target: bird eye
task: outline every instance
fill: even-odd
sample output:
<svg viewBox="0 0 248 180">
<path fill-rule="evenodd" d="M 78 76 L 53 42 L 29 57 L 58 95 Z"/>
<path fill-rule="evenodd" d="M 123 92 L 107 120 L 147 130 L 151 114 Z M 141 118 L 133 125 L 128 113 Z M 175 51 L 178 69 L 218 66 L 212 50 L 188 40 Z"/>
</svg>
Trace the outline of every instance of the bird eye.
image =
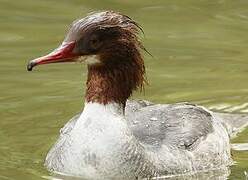
<svg viewBox="0 0 248 180">
<path fill-rule="evenodd" d="M 92 39 L 91 39 L 89 44 L 90 44 L 91 49 L 96 50 L 99 48 L 101 44 L 99 39 L 95 36 L 93 36 Z"/>
</svg>

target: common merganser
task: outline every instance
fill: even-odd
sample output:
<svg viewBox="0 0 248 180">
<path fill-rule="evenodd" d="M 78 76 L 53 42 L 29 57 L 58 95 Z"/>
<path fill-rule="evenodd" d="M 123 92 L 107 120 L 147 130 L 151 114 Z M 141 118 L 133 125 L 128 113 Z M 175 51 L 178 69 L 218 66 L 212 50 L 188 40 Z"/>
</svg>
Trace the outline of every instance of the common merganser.
<svg viewBox="0 0 248 180">
<path fill-rule="evenodd" d="M 84 109 L 82 113 L 74 117 L 61 129 L 59 138 L 47 155 L 45 165 L 50 171 L 90 179 L 131 179 L 157 177 L 157 176 L 200 171 L 226 167 L 232 164 L 228 127 L 228 123 L 215 113 L 211 112 L 204 108 L 193 104 L 181 103 L 168 105 L 164 104 L 154 104 L 147 101 L 127 101 L 133 91 L 143 87 L 146 80 L 144 62 L 140 50 L 145 50 L 138 37 L 141 28 L 136 22 L 127 16 L 113 11 L 104 11 L 91 14 L 84 18 L 73 22 L 61 46 L 48 55 L 33 60 L 28 63 L 28 70 L 32 70 L 34 66 L 51 63 L 83 61 L 88 64 L 88 75 Z"/>
</svg>

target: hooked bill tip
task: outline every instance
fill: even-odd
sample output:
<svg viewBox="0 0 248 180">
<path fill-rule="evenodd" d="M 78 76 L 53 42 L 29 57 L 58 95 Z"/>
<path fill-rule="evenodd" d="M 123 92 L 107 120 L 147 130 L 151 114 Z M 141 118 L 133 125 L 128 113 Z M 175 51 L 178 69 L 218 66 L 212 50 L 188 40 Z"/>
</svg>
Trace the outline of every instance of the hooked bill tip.
<svg viewBox="0 0 248 180">
<path fill-rule="evenodd" d="M 27 65 L 27 69 L 28 71 L 32 71 L 33 67 L 34 67 L 35 63 L 31 61 L 31 63 L 30 61 Z"/>
</svg>

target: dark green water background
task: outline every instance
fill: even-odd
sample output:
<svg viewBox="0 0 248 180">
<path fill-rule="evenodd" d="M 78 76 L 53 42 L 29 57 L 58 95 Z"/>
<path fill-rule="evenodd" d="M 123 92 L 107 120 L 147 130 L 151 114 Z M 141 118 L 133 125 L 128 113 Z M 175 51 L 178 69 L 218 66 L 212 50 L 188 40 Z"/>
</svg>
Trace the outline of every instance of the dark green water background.
<svg viewBox="0 0 248 180">
<path fill-rule="evenodd" d="M 58 46 L 61 42 L 69 25 L 73 20 L 84 16 L 91 11 L 107 9 L 117 10 L 130 16 L 141 24 L 146 34 L 142 39 L 147 49 L 152 53 L 154 57 L 145 56 L 148 77 L 150 84 L 142 94 L 136 93 L 133 97 L 163 103 L 171 103 L 183 101 L 187 101 L 200 104 L 216 111 L 238 113 L 248 113 L 248 1 L 244 0 L 153 0 L 98 0 L 22 0 L 18 1 L 0 0 L 0 135 L 0 179 L 37 180 L 49 175 L 43 166 L 45 155 L 58 136 L 59 130 L 69 119 L 83 108 L 83 98 L 85 86 L 86 70 L 85 65 L 79 64 L 61 64 L 41 66 L 31 73 L 26 71 L 26 63 L 31 59 L 47 53 Z M 231 169 L 230 179 L 244 179 L 244 171 L 248 171 L 248 151 L 239 152 L 234 150 L 233 154 L 236 163 Z M 248 143 L 248 129 L 232 142 Z"/>
</svg>

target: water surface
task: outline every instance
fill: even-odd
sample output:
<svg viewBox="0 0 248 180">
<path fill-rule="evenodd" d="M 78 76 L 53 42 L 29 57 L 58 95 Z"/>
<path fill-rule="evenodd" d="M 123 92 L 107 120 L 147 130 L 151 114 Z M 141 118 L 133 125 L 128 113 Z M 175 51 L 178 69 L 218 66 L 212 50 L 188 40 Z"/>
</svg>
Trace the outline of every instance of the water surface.
<svg viewBox="0 0 248 180">
<path fill-rule="evenodd" d="M 248 113 L 248 34 L 248 1 L 244 0 L 183 0 L 176 0 L 172 1 L 160 0 L 155 1 L 147 0 L 107 0 L 103 1 L 91 0 L 26 0 L 16 1 L 0 0 L 0 113 L 1 117 L 0 126 L 0 179 L 37 180 L 50 175 L 43 167 L 44 158 L 48 150 L 57 138 L 59 130 L 69 119 L 83 108 L 83 97 L 85 86 L 86 70 L 85 65 L 77 64 L 59 64 L 39 67 L 31 73 L 26 71 L 26 64 L 28 60 L 47 53 L 58 46 L 63 39 L 68 26 L 73 20 L 83 16 L 92 11 L 106 9 L 116 10 L 126 14 L 138 21 L 145 31 L 145 36 L 141 37 L 148 50 L 153 54 L 153 58 L 145 54 L 145 60 L 147 68 L 147 75 L 150 85 L 146 87 L 145 93 L 136 93 L 134 97 L 162 103 L 171 103 L 183 101 L 187 101 L 200 104 L 216 111 L 236 113 Z M 244 179 L 244 171 L 248 171 L 248 151 L 233 151 L 233 156 L 236 163 L 231 168 L 230 179 Z M 238 143 L 248 143 L 248 128 L 241 135 L 232 142 Z"/>
</svg>

